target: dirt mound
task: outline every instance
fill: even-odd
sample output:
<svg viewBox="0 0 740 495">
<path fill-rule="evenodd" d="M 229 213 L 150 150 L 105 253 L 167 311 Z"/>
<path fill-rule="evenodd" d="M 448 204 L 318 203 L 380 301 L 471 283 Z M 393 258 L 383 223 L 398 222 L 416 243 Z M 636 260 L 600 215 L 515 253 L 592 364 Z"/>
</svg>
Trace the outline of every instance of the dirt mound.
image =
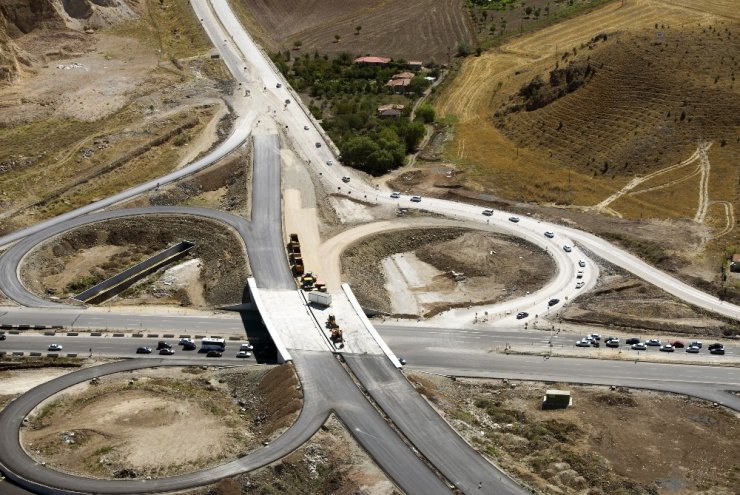
<svg viewBox="0 0 740 495">
<path fill-rule="evenodd" d="M 740 111 L 740 93 L 734 82 L 738 61 L 728 54 L 740 52 L 740 41 L 735 23 L 704 27 L 658 27 L 654 30 L 598 37 L 565 53 L 545 77 L 536 75 L 496 111 L 497 124 L 507 136 L 521 146 L 546 152 L 556 161 L 581 173 L 614 177 L 647 173 L 679 162 L 691 153 L 698 140 L 710 140 L 723 145 L 737 146 L 738 115 Z"/>
<path fill-rule="evenodd" d="M 250 273 L 246 256 L 241 241 L 231 230 L 213 222 L 193 217 L 163 217 L 152 218 L 122 219 L 83 227 L 64 234 L 30 253 L 21 268 L 21 277 L 30 289 L 41 295 L 56 294 L 60 296 L 69 295 L 113 275 L 152 254 L 182 240 L 189 240 L 197 243 L 191 255 L 202 260 L 200 281 L 203 285 L 206 303 L 213 306 L 240 303 L 246 280 Z M 98 252 L 100 247 L 109 247 L 103 253 Z"/>
<path fill-rule="evenodd" d="M 16 37 L 38 29 L 55 29 L 66 28 L 78 30 L 89 28 L 106 28 L 125 20 L 137 17 L 134 8 L 138 8 L 139 1 L 133 0 L 125 0 L 121 1 L 107 0 L 0 0 L 0 15 L 5 17 L 8 21 L 8 31 L 11 36 Z"/>
<path fill-rule="evenodd" d="M 344 52 L 359 54 L 370 54 L 412 60 L 448 62 L 458 43 L 472 44 L 473 37 L 471 20 L 462 0 L 393 0 L 389 1 L 363 0 L 349 2 L 341 0 L 328 1 L 314 0 L 297 2 L 290 0 L 245 0 L 250 12 L 269 35 L 271 44 L 292 49 L 294 41 L 302 41 L 301 50 L 336 54 Z"/>
</svg>

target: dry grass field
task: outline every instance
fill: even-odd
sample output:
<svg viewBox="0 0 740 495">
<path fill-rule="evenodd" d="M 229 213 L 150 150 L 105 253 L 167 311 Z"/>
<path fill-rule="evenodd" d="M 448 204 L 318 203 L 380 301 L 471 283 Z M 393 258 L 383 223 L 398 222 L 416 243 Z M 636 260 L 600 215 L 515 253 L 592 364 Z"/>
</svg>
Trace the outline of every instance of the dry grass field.
<svg viewBox="0 0 740 495">
<path fill-rule="evenodd" d="M 259 37 L 264 40 L 268 32 L 266 44 L 273 49 L 293 47 L 294 42 L 301 41 L 301 51 L 315 51 L 331 54 L 346 52 L 357 54 L 370 54 L 410 60 L 434 61 L 446 64 L 455 53 L 457 45 L 461 42 L 471 44 L 473 40 L 471 21 L 462 0 L 355 0 L 351 1 L 337 0 L 332 1 L 310 0 L 299 2 L 288 0 L 231 0 L 241 14 L 242 22 L 250 24 L 240 6 L 246 4 L 248 13 L 262 26 Z M 337 42 L 335 35 L 340 37 Z"/>
<path fill-rule="evenodd" d="M 436 99 L 438 114 L 455 123 L 454 137 L 446 147 L 444 157 L 466 173 L 468 187 L 488 191 L 508 199 L 536 202 L 630 218 L 686 218 L 711 227 L 709 239 L 722 237 L 722 245 L 738 241 L 731 235 L 737 206 L 736 173 L 739 145 L 737 137 L 740 96 L 735 80 L 739 50 L 736 3 L 720 0 L 697 3 L 628 0 L 612 3 L 587 14 L 513 40 L 497 49 L 466 59 L 455 78 Z M 561 77 L 560 85 L 552 84 L 552 72 Z M 602 32 L 608 36 L 594 40 Z"/>
</svg>

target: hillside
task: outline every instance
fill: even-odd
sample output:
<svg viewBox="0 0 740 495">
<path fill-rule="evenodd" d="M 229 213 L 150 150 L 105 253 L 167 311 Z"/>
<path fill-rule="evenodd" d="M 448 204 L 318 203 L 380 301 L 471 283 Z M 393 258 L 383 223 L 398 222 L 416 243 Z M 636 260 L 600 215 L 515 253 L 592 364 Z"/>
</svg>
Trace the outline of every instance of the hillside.
<svg viewBox="0 0 740 495">
<path fill-rule="evenodd" d="M 292 48 L 295 42 L 300 41 L 302 51 L 335 54 L 346 52 L 356 54 L 370 54 L 410 60 L 434 61 L 447 64 L 459 43 L 473 44 L 472 24 L 462 0 L 308 0 L 297 2 L 290 0 L 230 0 L 235 4 L 244 5 L 260 27 L 262 41 L 272 50 Z"/>
<path fill-rule="evenodd" d="M 643 175 L 680 162 L 692 153 L 699 140 L 714 141 L 719 146 L 736 146 L 740 111 L 740 88 L 734 81 L 738 63 L 733 54 L 740 53 L 740 35 L 735 26 L 718 26 L 661 29 L 601 37 L 563 54 L 558 62 L 545 73 L 536 75 L 499 107 L 495 114 L 495 122 L 507 136 L 519 145 L 547 152 L 553 160 L 580 173 L 612 177 Z"/>
</svg>

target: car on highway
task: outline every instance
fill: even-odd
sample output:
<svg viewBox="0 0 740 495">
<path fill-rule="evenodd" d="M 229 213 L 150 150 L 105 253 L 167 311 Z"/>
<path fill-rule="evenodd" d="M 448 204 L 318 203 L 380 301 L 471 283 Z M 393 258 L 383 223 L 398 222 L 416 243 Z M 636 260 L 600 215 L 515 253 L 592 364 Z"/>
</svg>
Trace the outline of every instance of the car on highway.
<svg viewBox="0 0 740 495">
<path fill-rule="evenodd" d="M 402 195 L 398 192 L 392 192 L 390 196 L 391 198 L 395 199 L 399 199 L 401 196 Z"/>
<path fill-rule="evenodd" d="M 576 278 L 578 279 L 582 279 L 584 274 L 585 273 L 581 270 L 579 270 L 578 272 L 577 270 Z"/>
<path fill-rule="evenodd" d="M 417 202 L 417 203 L 422 201 L 422 200 L 421 196 L 412 196 L 410 199 L 411 202 Z"/>
<path fill-rule="evenodd" d="M 628 345 L 640 344 L 641 343 L 641 339 L 636 337 L 632 337 L 627 339 L 626 338 L 625 343 Z"/>
<path fill-rule="evenodd" d="M 698 353 L 700 352 L 700 348 L 697 346 L 689 345 L 685 350 L 685 352 L 690 353 Z"/>
<path fill-rule="evenodd" d="M 236 355 L 237 358 L 247 358 L 251 357 L 251 352 L 244 350 L 240 350 Z"/>
<path fill-rule="evenodd" d="M 184 344 L 183 343 L 182 350 L 186 351 L 193 350 L 194 350 L 197 348 L 196 344 L 193 342 L 188 342 Z"/>
<path fill-rule="evenodd" d="M 660 351 L 665 352 L 674 352 L 675 350 L 674 346 L 670 344 L 665 344 L 660 347 Z"/>
<path fill-rule="evenodd" d="M 222 352 L 214 350 L 210 350 L 206 355 L 206 357 L 220 357 L 222 356 Z"/>
<path fill-rule="evenodd" d="M 564 251 L 569 253 L 570 251 L 571 253 L 572 249 L 569 245 L 564 245 L 563 248 Z"/>
<path fill-rule="evenodd" d="M 309 130 L 309 126 L 308 125 L 304 125 L 304 130 L 308 131 Z"/>
<path fill-rule="evenodd" d="M 494 210 L 490 209 L 484 209 L 482 212 L 483 215 L 488 216 L 492 216 L 494 212 Z"/>
<path fill-rule="evenodd" d="M 589 334 L 589 335 L 587 338 L 591 340 L 595 340 L 597 341 L 601 340 L 601 338 L 600 334 L 592 333 L 593 334 Z"/>
<path fill-rule="evenodd" d="M 553 298 L 548 301 L 548 306 L 550 307 L 554 306 L 560 302 L 560 300 L 556 298 Z"/>
<path fill-rule="evenodd" d="M 315 145 L 316 148 L 321 148 L 321 146 L 322 146 L 320 142 L 316 142 Z"/>
<path fill-rule="evenodd" d="M 344 176 L 343 175 L 342 180 L 344 183 L 349 183 L 351 179 L 349 176 Z"/>
<path fill-rule="evenodd" d="M 710 351 L 717 348 L 722 348 L 724 347 L 723 344 L 719 343 L 713 343 L 708 346 L 708 348 Z"/>
<path fill-rule="evenodd" d="M 184 345 L 187 343 L 192 342 L 194 341 L 190 338 L 185 337 L 180 339 L 178 343 L 180 345 Z"/>
<path fill-rule="evenodd" d="M 675 340 L 677 341 L 673 341 L 672 344 L 675 348 L 684 348 L 685 346 L 683 342 L 679 340 Z"/>
<path fill-rule="evenodd" d="M 48 346 L 48 350 L 51 351 L 61 351 L 63 348 L 63 346 L 59 344 L 51 344 Z"/>
<path fill-rule="evenodd" d="M 550 238 L 554 238 L 555 235 L 554 232 L 550 231 L 545 231 L 544 233 L 545 237 Z"/>
<path fill-rule="evenodd" d="M 276 88 L 280 89 L 282 87 L 281 83 L 277 83 L 276 86 Z"/>
<path fill-rule="evenodd" d="M 647 346 L 659 346 L 661 345 L 661 341 L 658 339 L 650 339 L 645 342 Z"/>
<path fill-rule="evenodd" d="M 607 340 L 605 344 L 608 347 L 613 348 L 617 348 L 620 346 L 620 342 L 618 338 L 613 338 L 608 340 Z"/>
<path fill-rule="evenodd" d="M 526 312 L 518 312 L 516 316 L 517 319 L 522 319 L 527 317 L 530 315 Z"/>
<path fill-rule="evenodd" d="M 171 355 L 175 354 L 175 351 L 171 348 L 163 348 L 159 350 L 159 354 L 162 355 Z"/>
<path fill-rule="evenodd" d="M 575 286 L 576 289 L 578 289 L 582 288 L 585 284 L 583 281 L 578 281 Z"/>
<path fill-rule="evenodd" d="M 242 343 L 240 346 L 240 350 L 252 351 L 254 349 L 253 345 L 249 342 L 245 342 L 247 343 Z"/>
<path fill-rule="evenodd" d="M 638 343 L 640 342 L 633 344 L 632 343 L 631 348 L 632 350 L 643 351 L 647 350 L 647 346 L 643 343 Z"/>
<path fill-rule="evenodd" d="M 402 357 L 398 357 L 398 359 L 399 363 L 403 366 L 405 366 L 407 363 L 406 359 Z"/>
<path fill-rule="evenodd" d="M 717 347 L 710 350 L 710 354 L 717 355 L 724 355 L 725 353 L 725 349 L 722 345 L 722 347 Z"/>
<path fill-rule="evenodd" d="M 693 346 L 697 347 L 701 349 L 703 346 L 703 342 L 701 341 L 692 341 L 690 344 L 690 346 Z"/>
<path fill-rule="evenodd" d="M 159 341 L 157 345 L 156 350 L 162 350 L 160 349 L 170 348 L 171 350 L 172 345 L 165 341 Z"/>
<path fill-rule="evenodd" d="M 581 259 L 578 262 L 578 266 L 581 267 L 585 267 L 586 265 L 585 260 Z"/>
<path fill-rule="evenodd" d="M 0 334 L 0 340 L 6 340 L 6 335 L 4 334 Z"/>
<path fill-rule="evenodd" d="M 333 161 L 331 160 L 327 160 L 326 162 L 327 166 L 331 166 L 333 165 Z"/>
<path fill-rule="evenodd" d="M 592 343 L 590 340 L 583 338 L 575 343 L 575 346 L 580 347 L 591 347 Z"/>
<path fill-rule="evenodd" d="M 509 216 L 509 221 L 515 223 L 517 223 L 521 220 L 518 217 L 514 216 L 510 217 Z"/>
<path fill-rule="evenodd" d="M 136 353 L 139 354 L 148 354 L 152 353 L 152 349 L 149 347 L 145 346 L 141 346 L 136 349 Z"/>
</svg>

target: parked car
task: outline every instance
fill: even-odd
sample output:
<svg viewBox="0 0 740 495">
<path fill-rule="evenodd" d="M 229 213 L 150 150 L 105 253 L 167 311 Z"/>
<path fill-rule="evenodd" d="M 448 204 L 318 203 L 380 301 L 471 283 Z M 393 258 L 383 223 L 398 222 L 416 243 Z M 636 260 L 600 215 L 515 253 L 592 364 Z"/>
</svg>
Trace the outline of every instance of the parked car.
<svg viewBox="0 0 740 495">
<path fill-rule="evenodd" d="M 171 355 L 175 354 L 175 351 L 171 348 L 161 348 L 159 352 L 160 355 Z"/>
<path fill-rule="evenodd" d="M 136 351 L 137 354 L 148 354 L 152 353 L 152 349 L 150 347 L 142 346 L 140 347 L 138 347 Z"/>
<path fill-rule="evenodd" d="M 550 231 L 545 231 L 544 233 L 545 237 L 550 238 L 554 238 L 555 235 L 554 232 Z"/>
<path fill-rule="evenodd" d="M 159 350 L 167 348 L 167 349 L 171 349 L 172 345 L 167 342 L 163 341 L 159 341 L 157 345 L 156 349 Z"/>
<path fill-rule="evenodd" d="M 631 345 L 631 349 L 634 350 L 643 351 L 647 350 L 647 346 L 643 343 L 636 343 Z"/>
<path fill-rule="evenodd" d="M 585 260 L 581 259 L 578 262 L 579 267 L 585 267 L 586 265 Z"/>
<path fill-rule="evenodd" d="M 564 251 L 570 253 L 572 250 L 572 248 L 568 245 L 564 245 L 563 248 Z"/>
<path fill-rule="evenodd" d="M 484 209 L 482 212 L 483 215 L 488 216 L 492 216 L 494 212 L 494 210 L 490 209 Z"/>
<path fill-rule="evenodd" d="M 582 281 L 578 281 L 575 286 L 576 289 L 578 289 L 582 288 L 585 284 L 586 283 Z"/>
<path fill-rule="evenodd" d="M 698 353 L 700 352 L 700 348 L 697 346 L 690 345 L 690 346 L 686 348 L 685 352 L 690 353 Z"/>
<path fill-rule="evenodd" d="M 398 357 L 398 359 L 399 363 L 403 366 L 405 366 L 407 363 L 406 359 L 402 357 Z"/>
<path fill-rule="evenodd" d="M 683 342 L 679 340 L 677 340 L 671 343 L 676 348 L 684 348 L 685 346 Z"/>
<path fill-rule="evenodd" d="M 331 166 L 333 165 L 333 161 L 331 160 L 327 160 L 326 162 L 327 166 Z"/>
<path fill-rule="evenodd" d="M 646 341 L 646 345 L 651 346 L 659 346 L 661 345 L 661 341 L 658 339 L 650 339 Z"/>
<path fill-rule="evenodd" d="M 251 352 L 244 350 L 240 350 L 236 355 L 237 358 L 247 358 L 251 357 Z"/>
<path fill-rule="evenodd" d="M 576 276 L 577 279 L 582 279 L 584 275 L 584 272 L 582 270 L 578 270 Z"/>
<path fill-rule="evenodd" d="M 719 343 L 713 343 L 708 346 L 708 348 L 710 351 L 717 348 L 722 348 L 724 347 L 723 344 Z"/>
<path fill-rule="evenodd" d="M 195 350 L 197 347 L 195 343 L 193 342 L 188 342 L 184 344 L 183 345 L 182 350 L 187 351 L 191 350 Z"/>
<path fill-rule="evenodd" d="M 63 348 L 63 346 L 59 344 L 51 344 L 48 346 L 48 350 L 51 351 L 61 351 Z"/>
<path fill-rule="evenodd" d="M 605 344 L 607 347 L 614 348 L 618 348 L 620 345 L 619 339 L 615 338 L 613 338 L 615 339 L 607 340 Z"/>
<path fill-rule="evenodd" d="M 309 126 L 308 125 L 304 125 L 304 130 L 307 130 L 305 131 L 309 130 Z"/>
<path fill-rule="evenodd" d="M 320 142 L 316 142 L 315 145 L 316 148 L 321 148 L 321 146 L 322 146 Z"/>
<path fill-rule="evenodd" d="M 350 182 L 351 178 L 348 176 L 343 176 L 342 179 L 343 182 L 348 183 Z"/>
<path fill-rule="evenodd" d="M 220 357 L 222 356 L 222 352 L 214 350 L 210 350 L 206 355 L 206 357 Z"/>
<path fill-rule="evenodd" d="M 552 307 L 560 302 L 560 300 L 556 298 L 553 298 L 548 301 L 548 306 Z"/>
<path fill-rule="evenodd" d="M 515 223 L 517 223 L 521 220 L 518 217 L 514 216 L 510 217 L 509 216 L 509 221 Z"/>
<path fill-rule="evenodd" d="M 628 345 L 640 344 L 641 342 L 640 338 L 633 337 L 631 338 L 626 339 L 625 343 Z"/>
<path fill-rule="evenodd" d="M 724 347 L 717 347 L 710 350 L 710 354 L 719 355 L 723 355 L 725 354 L 725 350 Z"/>
<path fill-rule="evenodd" d="M 675 350 L 674 346 L 670 344 L 665 344 L 660 347 L 660 351 L 665 352 L 674 352 Z"/>
<path fill-rule="evenodd" d="M 578 341 L 577 341 L 575 345 L 578 347 L 591 347 L 592 342 L 586 339 L 582 339 Z"/>
<path fill-rule="evenodd" d="M 417 202 L 417 203 L 422 201 L 422 200 L 421 196 L 412 196 L 410 199 L 411 202 Z"/>
<path fill-rule="evenodd" d="M 392 192 L 390 196 L 391 198 L 396 199 L 400 198 L 401 196 L 402 195 L 398 192 Z"/>
<path fill-rule="evenodd" d="M 693 346 L 697 347 L 701 349 L 703 346 L 703 342 L 701 341 L 692 341 L 690 344 L 690 346 Z"/>
<path fill-rule="evenodd" d="M 517 319 L 522 319 L 527 317 L 530 315 L 526 312 L 518 312 L 516 316 Z"/>
</svg>

